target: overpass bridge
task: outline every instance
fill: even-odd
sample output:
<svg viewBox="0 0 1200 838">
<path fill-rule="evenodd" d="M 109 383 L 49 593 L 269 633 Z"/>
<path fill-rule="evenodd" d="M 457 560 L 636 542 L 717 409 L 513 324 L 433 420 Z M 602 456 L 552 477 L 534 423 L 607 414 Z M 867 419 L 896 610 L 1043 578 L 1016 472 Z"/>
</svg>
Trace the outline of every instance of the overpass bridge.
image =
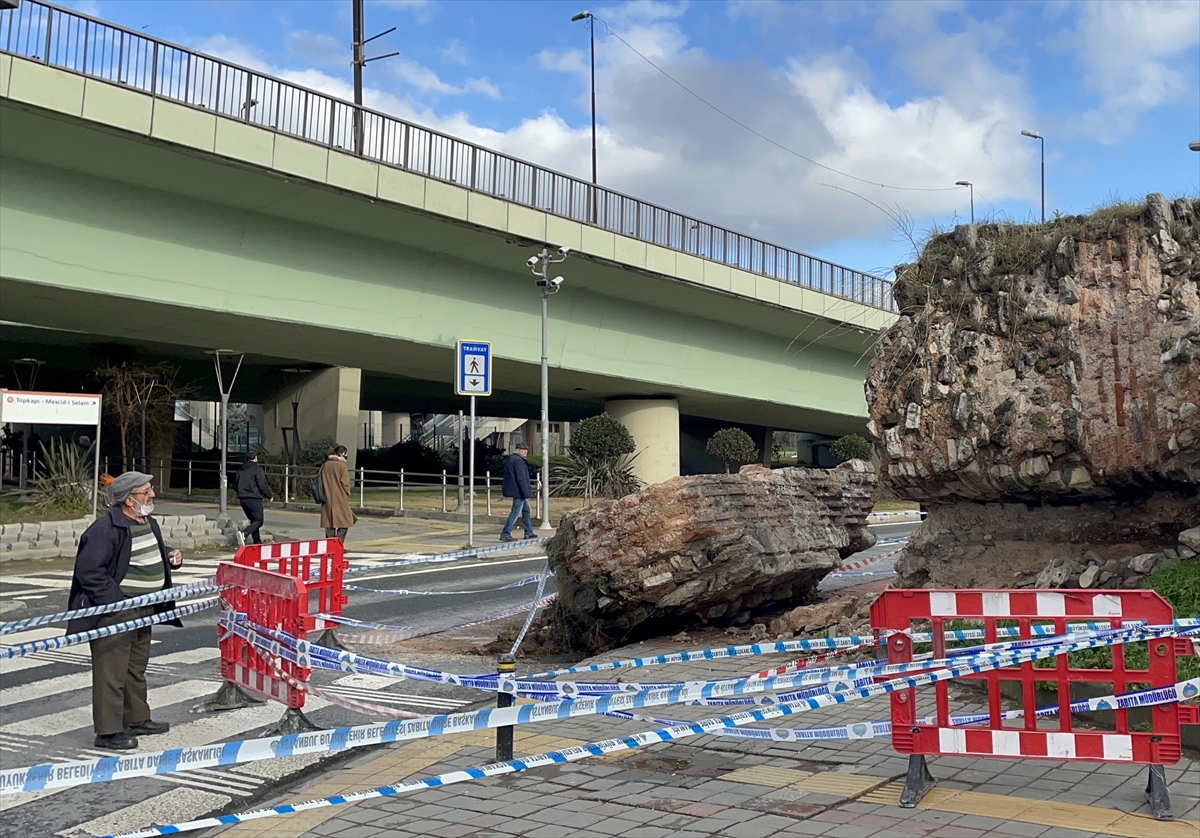
<svg viewBox="0 0 1200 838">
<path fill-rule="evenodd" d="M 450 387 L 453 344 L 462 337 L 493 342 L 497 396 L 486 410 L 493 415 L 537 416 L 540 300 L 524 261 L 544 245 L 571 248 L 563 289 L 550 304 L 552 420 L 577 419 L 606 408 L 628 423 L 645 454 L 638 459 L 644 477 L 657 480 L 678 472 L 680 424 L 721 422 L 837 435 L 862 429 L 867 419 L 862 383 L 874 337 L 896 317 L 886 281 L 663 208 L 227 62 L 57 7 L 24 0 L 17 9 L 0 12 L 0 319 L 91 340 L 166 347 L 190 359 L 213 347 L 244 351 L 258 367 L 256 396 L 278 426 L 288 397 L 275 371 L 309 364 L 324 407 L 307 433 L 351 439 L 358 409 L 457 411 Z"/>
</svg>

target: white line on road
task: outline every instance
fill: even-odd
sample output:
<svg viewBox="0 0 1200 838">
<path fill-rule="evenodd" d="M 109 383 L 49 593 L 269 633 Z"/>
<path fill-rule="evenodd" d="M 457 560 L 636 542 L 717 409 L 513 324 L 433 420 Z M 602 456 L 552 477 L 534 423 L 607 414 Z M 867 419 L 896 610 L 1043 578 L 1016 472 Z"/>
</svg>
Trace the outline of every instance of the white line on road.
<svg viewBox="0 0 1200 838">
<path fill-rule="evenodd" d="M 386 572 L 375 575 L 347 577 L 350 584 L 355 584 L 359 581 L 393 578 L 467 570 L 477 571 L 482 569 L 502 566 L 512 564 L 546 560 L 546 555 L 542 555 L 498 561 L 489 561 L 485 563 L 465 565 L 450 563 L 446 565 L 427 569 L 397 572 Z"/>
<path fill-rule="evenodd" d="M 135 830 L 151 823 L 164 823 L 177 821 L 181 818 L 192 819 L 224 808 L 231 800 L 230 796 L 189 788 L 176 788 L 119 810 L 58 832 L 56 836 L 77 836 L 84 835 L 99 836 Z"/>
<path fill-rule="evenodd" d="M 0 687 L 0 707 L 6 707 L 29 701 L 44 699 L 54 695 L 75 690 L 91 690 L 91 672 L 81 672 L 35 681 L 15 687 Z M 176 664 L 192 664 L 205 662 L 219 657 L 219 649 L 212 647 L 203 647 L 169 654 L 152 660 L 148 672 L 154 672 Z"/>
<path fill-rule="evenodd" d="M 88 706 L 79 707 L 5 724 L 0 727 L 0 732 L 18 735 L 49 737 L 92 725 L 92 709 L 89 702 Z M 150 707 L 163 707 L 176 703 L 191 700 L 214 692 L 219 685 L 219 681 L 197 680 L 187 680 L 151 690 L 147 694 Z"/>
</svg>

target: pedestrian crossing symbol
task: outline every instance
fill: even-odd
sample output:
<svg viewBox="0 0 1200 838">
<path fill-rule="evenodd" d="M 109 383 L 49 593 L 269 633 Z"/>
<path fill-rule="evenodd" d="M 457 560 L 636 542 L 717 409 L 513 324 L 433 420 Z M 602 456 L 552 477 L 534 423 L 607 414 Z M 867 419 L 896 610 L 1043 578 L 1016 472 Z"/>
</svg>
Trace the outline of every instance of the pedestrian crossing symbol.
<svg viewBox="0 0 1200 838">
<path fill-rule="evenodd" d="M 457 395 L 480 396 L 491 396 L 491 350 L 490 343 L 474 341 L 458 341 L 456 345 L 456 362 L 455 391 Z"/>
</svg>

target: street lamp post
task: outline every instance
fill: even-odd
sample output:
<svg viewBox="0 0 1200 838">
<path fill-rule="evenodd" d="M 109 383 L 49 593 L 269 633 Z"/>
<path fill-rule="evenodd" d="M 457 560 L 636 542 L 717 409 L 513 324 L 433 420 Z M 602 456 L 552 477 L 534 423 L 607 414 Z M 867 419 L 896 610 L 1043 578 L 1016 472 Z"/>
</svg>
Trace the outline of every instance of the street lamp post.
<svg viewBox="0 0 1200 838">
<path fill-rule="evenodd" d="M 590 33 L 589 37 L 590 43 L 591 123 L 591 137 L 592 181 L 593 187 L 598 186 L 597 169 L 597 139 L 596 116 L 595 67 L 594 28 L 594 16 L 588 11 L 584 11 L 573 16 L 571 20 L 575 22 L 585 19 L 589 21 Z M 597 200 L 596 189 L 593 188 L 591 203 L 591 221 L 595 224 L 597 215 L 596 208 Z"/>
<path fill-rule="evenodd" d="M 364 121 L 362 108 L 363 100 L 363 66 L 372 61 L 397 56 L 398 52 L 368 59 L 365 55 L 366 44 L 395 30 L 396 26 L 369 38 L 363 39 L 364 13 L 364 0 L 353 0 L 352 23 L 352 60 L 355 108 L 353 116 L 354 153 L 359 156 L 364 155 Z"/>
<path fill-rule="evenodd" d="M 228 349 L 208 350 L 213 357 L 217 383 L 220 397 L 221 449 L 220 473 L 218 482 L 219 498 L 219 518 L 227 518 L 227 489 L 228 477 L 227 473 L 228 455 L 228 409 L 229 397 L 245 356 Z M 238 354 L 237 364 L 227 388 L 224 383 L 221 361 L 223 355 L 233 355 Z"/>
<path fill-rule="evenodd" d="M 970 222 L 972 225 L 975 223 L 973 203 L 973 183 L 964 180 L 960 180 L 954 185 L 961 186 L 967 186 L 970 190 Z"/>
<path fill-rule="evenodd" d="M 563 277 L 549 278 L 549 266 L 565 261 L 571 252 L 569 247 L 559 247 L 557 257 L 552 256 L 548 248 L 543 248 L 538 255 L 529 258 L 526 263 L 537 278 L 536 284 L 541 290 L 541 447 L 542 468 L 541 489 L 541 503 L 542 519 L 538 529 L 551 530 L 549 503 L 549 406 L 548 375 L 548 298 L 559 291 L 563 282 Z"/>
<path fill-rule="evenodd" d="M 1022 130 L 1020 135 L 1030 138 L 1039 140 L 1041 148 L 1041 222 L 1045 223 L 1045 169 L 1044 146 L 1044 139 L 1042 135 L 1036 131 Z"/>
</svg>

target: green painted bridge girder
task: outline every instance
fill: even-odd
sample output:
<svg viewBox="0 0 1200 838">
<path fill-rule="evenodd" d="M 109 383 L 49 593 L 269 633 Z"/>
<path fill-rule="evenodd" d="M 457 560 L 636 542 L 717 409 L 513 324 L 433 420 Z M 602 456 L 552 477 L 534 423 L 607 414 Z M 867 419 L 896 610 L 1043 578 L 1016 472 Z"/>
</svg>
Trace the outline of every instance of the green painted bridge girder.
<svg viewBox="0 0 1200 838">
<path fill-rule="evenodd" d="M 335 364 L 449 385 L 453 342 L 461 337 L 493 341 L 497 386 L 513 393 L 537 393 L 540 342 L 538 294 L 523 262 L 542 242 L 507 230 L 410 207 L 99 123 L 67 108 L 28 104 L 7 96 L 13 68 L 0 81 L 0 317 L 6 320 L 122 338 L 197 347 L 223 347 L 314 363 Z M 891 317 L 880 311 L 857 327 L 845 322 L 846 303 L 834 300 L 829 315 L 812 311 L 821 296 L 805 288 L 804 306 L 776 303 L 581 252 L 559 268 L 568 281 L 550 305 L 552 390 L 557 397 L 596 400 L 620 396 L 675 396 L 684 414 L 829 433 L 859 429 L 866 420 L 862 381 L 876 329 Z"/>
</svg>

